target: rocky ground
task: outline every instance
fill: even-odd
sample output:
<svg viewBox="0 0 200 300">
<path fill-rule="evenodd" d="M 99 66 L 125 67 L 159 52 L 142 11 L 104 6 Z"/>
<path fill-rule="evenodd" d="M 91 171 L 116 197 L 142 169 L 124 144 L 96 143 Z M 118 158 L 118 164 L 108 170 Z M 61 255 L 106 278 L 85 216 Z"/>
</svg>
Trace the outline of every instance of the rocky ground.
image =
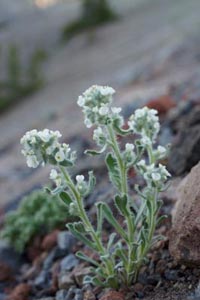
<svg viewBox="0 0 200 300">
<path fill-rule="evenodd" d="M 130 3 L 121 10 L 124 18 L 117 22 L 98 29 L 90 41 L 87 33 L 75 38 L 68 43 L 51 51 L 49 62 L 45 67 L 47 86 L 38 93 L 20 104 L 0 117 L 1 134 L 0 139 L 0 174 L 1 204 L 5 204 L 2 212 L 15 208 L 23 195 L 46 182 L 48 169 L 31 170 L 27 168 L 20 152 L 19 139 L 26 130 L 35 127 L 40 128 L 47 127 L 61 130 L 65 140 L 78 150 L 81 160 L 78 173 L 84 172 L 88 168 L 94 167 L 99 179 L 97 187 L 97 195 L 103 199 L 112 194 L 110 187 L 106 180 L 102 159 L 96 163 L 82 155 L 83 150 L 90 145 L 90 131 L 83 129 L 81 113 L 76 106 L 76 98 L 82 91 L 93 83 L 113 85 L 117 90 L 116 103 L 123 106 L 124 115 L 128 116 L 132 110 L 144 104 L 158 109 L 162 123 L 162 129 L 159 139 L 161 144 L 172 143 L 172 150 L 168 162 L 168 166 L 173 175 L 171 189 L 163 196 L 164 202 L 163 210 L 168 216 L 167 220 L 158 230 L 167 237 L 149 255 L 149 265 L 143 268 L 138 281 L 131 290 L 117 292 L 111 291 L 105 292 L 88 286 L 82 287 L 82 276 L 88 272 L 88 266 L 80 262 L 73 254 L 82 246 L 65 231 L 56 231 L 47 236 L 34 238 L 24 257 L 20 257 L 2 243 L 0 249 L 0 300 L 4 299 L 8 296 L 10 300 L 83 300 L 106 300 L 143 299 L 198 300 L 200 296 L 198 285 L 200 272 L 198 267 L 188 267 L 185 261 L 176 262 L 171 256 L 168 249 L 171 227 L 172 212 L 178 197 L 175 193 L 178 184 L 181 180 L 199 160 L 200 146 L 200 63 L 199 12 L 200 4 L 198 0 L 186 1 L 168 1 L 152 0 Z M 27 54 L 34 45 L 43 46 L 38 37 L 38 29 L 44 35 L 47 48 L 57 44 L 59 30 L 65 22 L 65 13 L 69 18 L 77 15 L 77 3 L 70 5 L 69 10 L 64 10 L 65 5 L 53 10 L 37 13 L 37 21 L 32 28 L 33 40 L 27 50 Z M 0 34 L 0 39 L 6 46 L 16 33 L 21 31 L 23 21 L 19 20 Z M 28 27 L 18 36 L 20 44 L 25 45 L 31 31 Z M 92 205 L 96 199 L 93 195 L 88 201 L 88 210 L 92 216 Z M 52 29 L 52 38 L 49 37 L 50 24 Z M 185 237 L 180 239 L 179 245 L 185 242 Z M 180 261 L 180 253 L 175 253 L 176 258 Z M 54 17 L 61 13 L 60 20 Z M 198 256 L 195 265 L 200 262 Z M 42 14 L 43 22 L 38 15 Z M 51 23 L 55 18 L 57 23 Z"/>
<path fill-rule="evenodd" d="M 154 299 L 159 300 L 165 299 L 178 300 L 199 300 L 199 278 L 200 274 L 199 235 L 200 230 L 198 218 L 199 214 L 199 202 L 200 196 L 199 183 L 200 164 L 197 165 L 186 179 L 181 180 L 199 160 L 200 139 L 198 134 L 200 130 L 200 103 L 197 97 L 194 80 L 192 88 L 189 82 L 171 88 L 167 94 L 151 100 L 146 103 L 149 107 L 158 109 L 162 125 L 159 140 L 161 144 L 172 143 L 172 149 L 171 154 L 166 162 L 173 175 L 170 188 L 161 195 L 164 203 L 161 213 L 169 216 L 157 230 L 157 233 L 165 235 L 164 240 L 157 243 L 148 255 L 149 263 L 141 269 L 137 282 L 128 290 L 108 291 L 88 285 L 82 286 L 83 276 L 90 273 L 89 266 L 76 258 L 75 252 L 80 249 L 89 255 L 95 255 L 80 243 L 77 242 L 69 232 L 58 229 L 45 236 L 37 235 L 29 244 L 23 256 L 20 256 L 13 252 L 12 248 L 8 248 L 4 243 L 0 244 L 0 265 L 2 272 L 0 278 L 0 299 L 23 300 L 108 300 Z M 85 201 L 91 220 L 94 216 L 94 204 L 96 200 L 107 201 L 112 198 L 113 193 L 110 185 L 107 180 L 103 159 L 99 159 L 94 167 L 97 178 L 97 186 L 94 194 Z M 77 136 L 71 140 L 73 145 L 79 148 L 79 160 L 81 157 L 81 165 L 77 173 L 84 173 L 91 163 L 82 153 L 83 149 L 92 145 L 87 136 Z M 135 102 L 124 106 L 125 117 L 136 106 Z M 134 185 L 136 179 L 134 174 L 131 174 L 130 187 Z M 191 88 L 193 92 L 193 98 L 185 96 Z M 105 233 L 110 234 L 111 227 L 105 226 Z M 10 205 L 6 205 L 6 211 L 10 209 Z M 4 211 L 0 217 L 4 218 Z"/>
</svg>

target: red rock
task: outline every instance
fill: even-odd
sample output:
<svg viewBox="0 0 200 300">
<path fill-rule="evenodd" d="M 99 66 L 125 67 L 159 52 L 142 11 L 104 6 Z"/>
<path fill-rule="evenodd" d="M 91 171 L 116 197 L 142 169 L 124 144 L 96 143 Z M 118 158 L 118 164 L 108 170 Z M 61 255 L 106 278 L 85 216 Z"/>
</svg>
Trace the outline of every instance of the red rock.
<svg viewBox="0 0 200 300">
<path fill-rule="evenodd" d="M 30 291 L 30 287 L 29 285 L 25 283 L 20 283 L 22 284 L 17 285 L 8 297 L 7 300 L 28 300 L 29 296 L 28 298 Z"/>
<path fill-rule="evenodd" d="M 12 279 L 12 269 L 7 265 L 3 262 L 0 261 L 0 282 L 2 281 L 6 281 Z"/>
<path fill-rule="evenodd" d="M 156 109 L 160 115 L 165 114 L 172 108 L 176 106 L 176 104 L 173 100 L 169 95 L 163 95 L 155 99 L 150 100 L 147 104 L 147 107 L 154 109 Z"/>
<path fill-rule="evenodd" d="M 53 231 L 44 237 L 44 238 L 42 242 L 42 249 L 46 251 L 50 251 L 55 245 L 56 247 L 57 242 L 57 238 L 59 231 L 60 230 L 55 230 Z"/>
<path fill-rule="evenodd" d="M 171 254 L 178 262 L 183 263 L 187 265 L 191 265 L 200 266 L 200 201 L 200 161 L 196 166 L 192 168 L 191 172 L 187 175 L 179 186 L 177 193 L 178 200 L 175 208 L 173 213 L 172 228 L 169 237 L 169 249 Z"/>
<path fill-rule="evenodd" d="M 124 294 L 120 293 L 122 292 L 113 291 L 109 291 L 105 293 L 100 299 L 101 300 L 125 300 L 125 298 Z"/>
</svg>

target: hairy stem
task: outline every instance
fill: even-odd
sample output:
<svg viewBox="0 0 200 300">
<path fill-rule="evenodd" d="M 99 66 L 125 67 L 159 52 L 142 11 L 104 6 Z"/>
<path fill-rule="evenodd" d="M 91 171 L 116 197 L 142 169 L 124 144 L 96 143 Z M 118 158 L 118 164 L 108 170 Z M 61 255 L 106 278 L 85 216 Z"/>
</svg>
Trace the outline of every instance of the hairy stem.
<svg viewBox="0 0 200 300">
<path fill-rule="evenodd" d="M 65 168 L 60 166 L 61 171 L 64 176 L 68 186 L 72 193 L 77 204 L 79 211 L 79 215 L 87 231 L 89 232 L 92 239 L 97 247 L 98 251 L 101 255 L 106 255 L 108 254 L 102 243 L 101 239 L 99 235 L 94 229 L 85 211 L 83 204 L 82 199 L 73 182 L 70 176 L 66 170 Z M 113 263 L 111 259 L 107 259 L 109 260 L 105 260 L 105 263 L 107 271 L 108 276 L 113 275 L 114 275 L 114 267 Z"/>
<path fill-rule="evenodd" d="M 111 146 L 116 158 L 119 167 L 121 180 L 121 188 L 120 192 L 122 196 L 125 195 L 129 196 L 128 195 L 128 186 L 127 181 L 128 183 L 127 173 L 127 169 L 125 164 L 122 158 L 116 136 L 112 124 L 109 124 L 108 127 L 107 127 L 111 143 Z M 128 200 L 129 205 L 128 209 L 130 212 L 129 216 L 125 216 L 127 226 L 128 236 L 128 261 L 126 269 L 127 283 L 128 286 L 131 282 L 132 275 L 131 277 L 132 270 L 132 266 L 133 246 L 132 246 L 134 239 L 134 231 L 135 231 L 133 219 L 131 215 L 131 213 L 130 204 Z"/>
</svg>

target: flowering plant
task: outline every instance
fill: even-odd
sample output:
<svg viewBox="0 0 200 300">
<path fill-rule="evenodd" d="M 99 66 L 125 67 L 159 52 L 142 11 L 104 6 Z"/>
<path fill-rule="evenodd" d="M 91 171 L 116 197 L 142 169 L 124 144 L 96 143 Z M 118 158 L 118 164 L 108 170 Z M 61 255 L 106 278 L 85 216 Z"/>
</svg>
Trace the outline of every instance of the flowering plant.
<svg viewBox="0 0 200 300">
<path fill-rule="evenodd" d="M 106 151 L 106 165 L 108 169 L 109 177 L 116 190 L 114 201 L 117 210 L 124 220 L 122 226 L 117 220 L 108 204 L 104 202 L 96 202 L 97 225 L 93 227 L 84 207 L 84 198 L 93 191 L 95 184 L 95 178 L 91 170 L 88 174 L 88 180 L 82 175 L 77 175 L 74 181 L 70 175 L 69 169 L 75 165 L 76 153 L 70 149 L 69 145 L 59 143 L 60 133 L 46 129 L 42 131 L 33 130 L 25 134 L 21 141 L 24 148 L 22 152 L 26 157 L 28 166 L 34 168 L 41 164 L 52 164 L 57 168 L 51 170 L 50 177 L 57 187 L 50 193 L 58 194 L 68 207 L 69 213 L 78 217 L 80 221 L 67 224 L 68 229 L 80 240 L 98 254 L 98 260 L 95 260 L 79 251 L 76 256 L 91 263 L 94 276 L 85 276 L 85 282 L 106 287 L 118 288 L 123 285 L 129 286 L 137 279 L 138 273 L 146 258 L 147 253 L 152 245 L 159 237 L 153 236 L 156 227 L 163 217 L 158 218 L 158 213 L 162 203 L 158 198 L 159 192 L 163 190 L 165 182 L 170 175 L 164 165 L 157 162 L 166 156 L 167 150 L 162 146 L 155 146 L 156 140 L 160 127 L 157 111 L 146 107 L 137 110 L 128 120 L 128 128 L 124 130 L 124 120 L 120 113 L 121 108 L 111 106 L 112 102 L 112 97 L 115 91 L 110 87 L 92 86 L 79 97 L 78 104 L 83 110 L 85 124 L 88 128 L 95 126 L 93 138 L 99 148 L 98 150 L 87 150 L 86 153 L 90 155 L 98 155 Z M 143 178 L 145 183 L 143 189 L 136 185 L 135 190 L 141 203 L 136 205 L 130 195 L 128 183 L 128 170 L 133 167 Z M 102 238 L 102 230 L 104 219 L 115 229 L 109 237 L 106 245 Z M 126 136 L 135 134 L 134 143 L 126 143 L 124 149 L 120 149 L 117 136 Z"/>
</svg>

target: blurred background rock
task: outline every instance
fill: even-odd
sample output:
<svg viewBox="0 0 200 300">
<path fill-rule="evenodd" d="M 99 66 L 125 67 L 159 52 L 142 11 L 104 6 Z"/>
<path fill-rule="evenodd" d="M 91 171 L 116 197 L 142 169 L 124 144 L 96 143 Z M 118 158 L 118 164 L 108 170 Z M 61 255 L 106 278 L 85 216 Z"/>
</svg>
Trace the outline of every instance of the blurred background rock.
<svg viewBox="0 0 200 300">
<path fill-rule="evenodd" d="M 170 102 L 172 107 L 180 101 L 192 99 L 198 102 L 200 98 L 200 40 L 199 36 L 200 24 L 199 12 L 200 8 L 200 0 L 122 0 L 99 1 L 95 0 L 34 0 L 0 0 L 0 105 L 4 102 L 3 109 L 0 108 L 0 188 L 1 192 L 0 205 L 20 198 L 25 194 L 46 181 L 48 169 L 31 170 L 26 167 L 24 159 L 21 155 L 19 141 L 24 132 L 32 128 L 44 128 L 59 129 L 63 134 L 63 138 L 81 151 L 84 143 L 88 144 L 88 137 L 91 133 L 86 130 L 83 126 L 81 113 L 76 104 L 77 96 L 92 84 L 106 84 L 111 85 L 117 90 L 116 99 L 116 105 L 121 105 L 129 112 L 153 99 L 160 103 L 165 101 Z M 99 3 L 104 6 L 106 18 L 99 18 L 98 13 L 103 11 L 98 7 Z M 163 139 L 168 141 L 171 137 L 167 126 Z M 92 6 L 92 14 L 85 8 Z"/>
</svg>

